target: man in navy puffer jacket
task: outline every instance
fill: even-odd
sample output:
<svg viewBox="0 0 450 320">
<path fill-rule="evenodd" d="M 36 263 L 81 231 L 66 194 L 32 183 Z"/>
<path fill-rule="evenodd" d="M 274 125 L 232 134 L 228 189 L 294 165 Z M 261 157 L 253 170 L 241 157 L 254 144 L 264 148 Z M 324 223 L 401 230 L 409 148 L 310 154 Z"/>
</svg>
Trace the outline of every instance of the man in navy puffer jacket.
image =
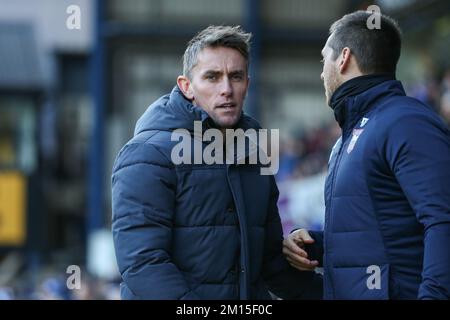
<svg viewBox="0 0 450 320">
<path fill-rule="evenodd" d="M 134 136 L 121 150 L 114 165 L 112 179 L 113 237 L 119 269 L 122 277 L 121 294 L 123 299 L 269 299 L 269 290 L 281 298 L 322 298 L 322 278 L 313 272 L 300 272 L 288 264 L 282 253 L 282 231 L 277 206 L 278 192 L 273 175 L 261 175 L 261 165 L 234 161 L 230 163 L 217 161 L 211 164 L 204 161 L 189 163 L 175 161 L 180 138 L 194 149 L 185 149 L 182 157 L 191 158 L 190 150 L 195 158 L 200 145 L 200 156 L 208 145 L 203 138 L 198 140 L 196 126 L 200 127 L 200 135 L 213 128 L 221 134 L 228 128 L 247 130 L 260 128 L 258 123 L 243 113 L 242 108 L 248 85 L 248 53 L 250 36 L 238 27 L 216 27 L 210 26 L 191 40 L 184 55 L 184 74 L 177 79 L 177 86 L 168 94 L 155 101 L 137 122 Z M 249 157 L 250 150 L 236 151 L 236 156 Z M 173 134 L 181 130 L 185 135 L 177 134 L 174 142 Z"/>
<path fill-rule="evenodd" d="M 304 229 L 296 230 L 284 242 L 284 251 L 292 265 L 302 270 L 311 270 L 323 263 L 324 271 L 324 298 L 329 299 L 450 299 L 450 150 L 450 130 L 431 108 L 412 98 L 406 96 L 401 83 L 395 79 L 395 68 L 400 55 L 401 35 L 397 23 L 382 14 L 380 28 L 370 28 L 372 15 L 361 10 L 343 17 L 331 26 L 328 40 L 322 51 L 324 65 L 321 77 L 324 83 L 327 99 L 342 130 L 342 134 L 332 151 L 325 188 L 326 211 L 324 232 L 308 232 Z"/>
</svg>

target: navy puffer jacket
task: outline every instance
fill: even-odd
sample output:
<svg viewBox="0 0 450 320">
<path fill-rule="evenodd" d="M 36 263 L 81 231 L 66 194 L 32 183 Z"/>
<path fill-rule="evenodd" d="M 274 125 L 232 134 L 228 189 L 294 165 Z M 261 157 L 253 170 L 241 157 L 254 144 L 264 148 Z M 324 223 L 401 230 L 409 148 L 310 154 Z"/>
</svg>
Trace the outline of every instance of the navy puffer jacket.
<svg viewBox="0 0 450 320">
<path fill-rule="evenodd" d="M 311 272 L 298 272 L 289 266 L 282 255 L 282 231 L 277 206 L 278 192 L 273 176 L 261 175 L 257 165 L 189 164 L 174 165 L 171 159 L 172 147 L 179 141 L 171 141 L 171 133 L 176 129 L 183 128 L 193 132 L 195 121 L 201 121 L 206 128 L 210 122 L 207 113 L 190 103 L 176 86 L 170 94 L 162 97 L 150 106 L 137 123 L 134 137 L 121 150 L 113 167 L 112 184 L 113 234 L 117 260 L 122 277 L 121 294 L 123 299 L 269 299 L 268 288 L 282 298 L 322 298 L 321 279 Z M 243 129 L 258 128 L 257 122 L 244 114 L 237 125 Z"/>
<path fill-rule="evenodd" d="M 329 172 L 325 188 L 326 212 L 324 233 L 312 232 L 318 248 L 324 248 L 324 294 L 326 299 L 450 299 L 450 133 L 448 128 L 432 109 L 414 99 L 406 96 L 401 83 L 395 80 L 389 80 L 381 83 L 357 95 L 347 97 L 345 101 L 345 116 L 339 121 L 342 125 L 342 136 L 333 150 L 329 165 Z"/>
</svg>

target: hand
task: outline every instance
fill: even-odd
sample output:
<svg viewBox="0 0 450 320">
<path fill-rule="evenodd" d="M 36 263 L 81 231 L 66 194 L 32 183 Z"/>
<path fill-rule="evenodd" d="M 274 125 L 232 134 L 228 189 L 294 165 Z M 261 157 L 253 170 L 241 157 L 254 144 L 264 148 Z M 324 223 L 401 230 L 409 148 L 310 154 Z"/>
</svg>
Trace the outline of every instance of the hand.
<svg viewBox="0 0 450 320">
<path fill-rule="evenodd" d="M 312 271 L 318 266 L 319 262 L 315 260 L 312 261 L 308 259 L 308 255 L 305 250 L 305 244 L 310 244 L 314 243 L 314 239 L 311 237 L 306 229 L 299 229 L 289 234 L 287 238 L 283 242 L 283 253 L 291 266 L 299 270 L 304 271 Z"/>
</svg>

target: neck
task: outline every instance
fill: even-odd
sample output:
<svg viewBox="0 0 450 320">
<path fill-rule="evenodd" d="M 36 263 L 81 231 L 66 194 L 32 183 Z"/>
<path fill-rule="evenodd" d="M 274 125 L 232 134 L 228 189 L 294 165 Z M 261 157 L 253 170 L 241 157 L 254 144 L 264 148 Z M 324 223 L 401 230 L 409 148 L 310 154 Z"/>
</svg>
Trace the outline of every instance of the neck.
<svg viewBox="0 0 450 320">
<path fill-rule="evenodd" d="M 363 76 L 367 76 L 367 74 L 364 74 L 359 71 L 355 72 L 350 72 L 342 75 L 341 78 L 341 85 L 355 78 L 357 78 Z"/>
</svg>

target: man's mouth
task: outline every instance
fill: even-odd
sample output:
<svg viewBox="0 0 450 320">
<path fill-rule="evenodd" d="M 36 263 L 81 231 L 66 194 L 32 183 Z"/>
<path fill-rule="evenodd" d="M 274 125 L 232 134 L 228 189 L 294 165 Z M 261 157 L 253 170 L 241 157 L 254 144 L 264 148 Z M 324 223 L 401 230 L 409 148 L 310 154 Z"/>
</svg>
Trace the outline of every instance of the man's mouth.
<svg viewBox="0 0 450 320">
<path fill-rule="evenodd" d="M 219 105 L 216 106 L 216 108 L 227 110 L 230 110 L 236 107 L 236 104 L 231 102 L 226 102 L 228 103 L 223 103 Z"/>
</svg>

